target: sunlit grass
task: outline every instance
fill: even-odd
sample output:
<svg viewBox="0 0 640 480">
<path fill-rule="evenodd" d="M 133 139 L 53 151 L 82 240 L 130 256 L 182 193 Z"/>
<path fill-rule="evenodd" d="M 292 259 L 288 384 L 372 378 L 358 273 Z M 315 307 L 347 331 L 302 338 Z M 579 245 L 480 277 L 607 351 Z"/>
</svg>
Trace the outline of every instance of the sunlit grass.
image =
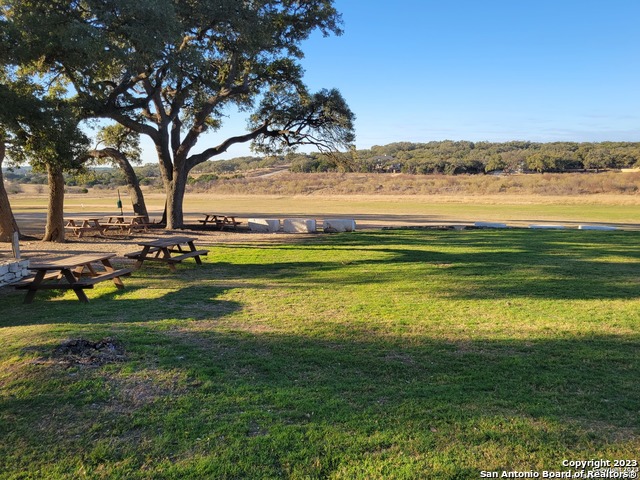
<svg viewBox="0 0 640 480">
<path fill-rule="evenodd" d="M 126 280 L 123 292 L 104 282 L 88 292 L 91 302 L 83 306 L 71 294 L 43 293 L 29 307 L 21 304 L 23 293 L 1 292 L 4 311 L 0 324 L 0 471 L 13 478 L 478 478 L 481 470 L 560 470 L 562 459 L 637 458 L 640 447 L 640 289 L 638 233 L 632 232 L 546 231 L 510 230 L 506 231 L 376 231 L 316 237 L 301 243 L 261 243 L 212 246 L 204 266 L 179 265 L 176 275 L 163 268 L 144 268 Z M 126 361 L 86 367 L 62 362 L 51 354 L 64 338 L 76 338 L 113 338 L 125 345 Z"/>
</svg>

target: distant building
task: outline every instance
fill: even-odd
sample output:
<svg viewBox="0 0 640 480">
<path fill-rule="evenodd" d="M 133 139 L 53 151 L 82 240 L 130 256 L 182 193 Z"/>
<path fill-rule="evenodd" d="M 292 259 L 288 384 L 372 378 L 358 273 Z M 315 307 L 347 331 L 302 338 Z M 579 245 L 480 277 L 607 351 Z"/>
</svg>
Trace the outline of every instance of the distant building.
<svg viewBox="0 0 640 480">
<path fill-rule="evenodd" d="M 374 172 L 381 173 L 400 173 L 403 165 L 400 163 L 394 163 L 395 159 L 394 157 L 387 155 L 383 155 L 379 156 L 374 156 L 371 160 L 373 164 L 373 168 Z"/>
</svg>

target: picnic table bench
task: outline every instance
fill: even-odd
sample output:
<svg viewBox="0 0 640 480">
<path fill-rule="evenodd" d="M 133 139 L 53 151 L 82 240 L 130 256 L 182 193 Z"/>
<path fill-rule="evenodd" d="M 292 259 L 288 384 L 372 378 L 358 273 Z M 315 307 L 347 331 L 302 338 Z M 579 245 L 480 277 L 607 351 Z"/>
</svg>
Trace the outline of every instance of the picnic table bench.
<svg viewBox="0 0 640 480">
<path fill-rule="evenodd" d="M 161 238 L 151 241 L 140 242 L 136 245 L 143 247 L 141 250 L 125 254 L 125 257 L 137 260 L 134 269 L 138 269 L 142 266 L 144 261 L 158 261 L 167 263 L 172 272 L 176 272 L 175 264 L 179 263 L 188 258 L 194 258 L 197 264 L 202 264 L 201 256 L 208 255 L 208 250 L 198 250 L 194 244 L 195 238 L 179 236 L 171 237 Z"/>
<path fill-rule="evenodd" d="M 23 303 L 28 304 L 32 302 L 38 290 L 47 289 L 65 290 L 72 289 L 76 294 L 79 300 L 83 302 L 89 302 L 83 289 L 92 288 L 97 283 L 108 280 L 112 280 L 118 289 L 123 289 L 124 285 L 120 277 L 130 275 L 132 271 L 126 268 L 116 270 L 109 260 L 116 255 L 112 253 L 104 254 L 100 253 L 71 256 L 56 260 L 40 263 L 34 262 L 28 268 L 36 272 L 34 276 L 26 278 L 15 284 L 17 289 L 27 289 L 27 294 Z M 52 279 L 54 283 L 44 283 Z"/>
<path fill-rule="evenodd" d="M 82 217 L 80 218 L 69 218 L 65 219 L 66 222 L 65 229 L 69 230 L 75 235 L 80 239 L 84 233 L 92 231 L 104 232 L 104 227 L 100 223 L 100 217 Z"/>
<path fill-rule="evenodd" d="M 140 230 L 148 231 L 147 224 L 148 226 L 148 217 L 141 215 L 115 215 L 106 217 L 106 222 L 102 225 L 105 231 L 110 230 L 119 230 L 123 232 L 126 231 L 130 234 L 135 230 Z"/>
<path fill-rule="evenodd" d="M 202 220 L 197 220 L 205 226 L 208 224 L 214 224 L 219 230 L 223 230 L 228 227 L 237 230 L 237 226 L 243 222 L 237 221 L 235 216 L 230 216 L 215 214 L 203 214 L 205 218 Z"/>
</svg>

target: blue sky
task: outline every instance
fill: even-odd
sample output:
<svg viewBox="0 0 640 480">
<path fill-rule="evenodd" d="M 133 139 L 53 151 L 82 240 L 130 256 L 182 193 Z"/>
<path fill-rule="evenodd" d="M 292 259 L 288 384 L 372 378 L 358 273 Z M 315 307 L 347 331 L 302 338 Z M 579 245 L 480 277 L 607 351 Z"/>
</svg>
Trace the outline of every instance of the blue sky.
<svg viewBox="0 0 640 480">
<path fill-rule="evenodd" d="M 372 1 L 338 0 L 334 3 L 344 19 L 343 36 L 325 38 L 316 34 L 303 45 L 305 78 L 312 91 L 335 87 L 340 90 L 356 115 L 356 148 L 368 148 L 397 141 L 425 142 L 435 140 L 506 141 L 510 140 L 553 141 L 640 141 L 640 29 L 636 26 L 640 15 L 640 0 L 483 0 L 422 0 Z M 237 134 L 244 126 L 244 120 L 230 117 L 229 127 L 210 139 L 214 144 L 227 134 Z M 225 158 L 250 154 L 247 146 L 231 148 Z"/>
</svg>

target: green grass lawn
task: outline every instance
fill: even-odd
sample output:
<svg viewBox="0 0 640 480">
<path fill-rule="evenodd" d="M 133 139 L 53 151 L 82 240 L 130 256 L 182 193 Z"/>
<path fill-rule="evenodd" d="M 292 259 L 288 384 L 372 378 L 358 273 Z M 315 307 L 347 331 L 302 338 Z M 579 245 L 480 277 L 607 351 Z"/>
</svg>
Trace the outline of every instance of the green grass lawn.
<svg viewBox="0 0 640 480">
<path fill-rule="evenodd" d="M 562 460 L 640 459 L 640 236 L 639 232 L 523 231 L 375 231 L 313 237 L 302 243 L 213 245 L 203 267 L 186 262 L 172 275 L 165 266 L 146 266 L 126 280 L 123 292 L 104 282 L 87 292 L 92 302 L 81 305 L 72 293 L 39 292 L 33 305 L 22 305 L 23 294 L 4 289 L 0 294 L 3 310 L 0 320 L 0 478 L 177 478 L 337 478 L 480 478 L 480 472 L 564 470 Z M 81 365 L 53 354 L 64 339 L 81 338 L 97 341 L 108 336 L 124 348 L 124 359 L 104 364 Z"/>
</svg>

